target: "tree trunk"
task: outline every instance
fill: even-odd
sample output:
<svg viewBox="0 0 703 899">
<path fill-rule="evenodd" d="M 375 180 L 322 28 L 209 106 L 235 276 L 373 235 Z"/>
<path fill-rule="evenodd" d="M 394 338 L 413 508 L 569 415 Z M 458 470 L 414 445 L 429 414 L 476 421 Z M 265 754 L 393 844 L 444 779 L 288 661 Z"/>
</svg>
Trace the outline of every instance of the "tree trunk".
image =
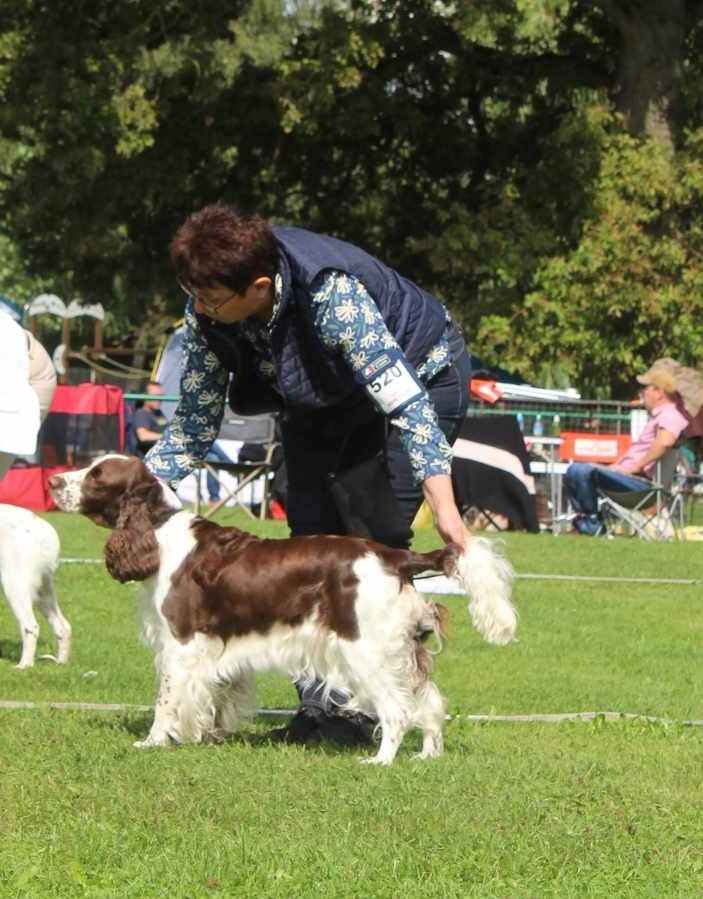
<svg viewBox="0 0 703 899">
<path fill-rule="evenodd" d="M 680 88 L 682 52 L 686 25 L 686 0 L 606 0 L 605 9 L 618 31 L 621 43 L 618 78 L 619 82 L 618 107 L 623 114 L 627 129 L 634 134 L 646 134 L 670 149 L 674 149 L 673 128 L 674 111 Z"/>
</svg>

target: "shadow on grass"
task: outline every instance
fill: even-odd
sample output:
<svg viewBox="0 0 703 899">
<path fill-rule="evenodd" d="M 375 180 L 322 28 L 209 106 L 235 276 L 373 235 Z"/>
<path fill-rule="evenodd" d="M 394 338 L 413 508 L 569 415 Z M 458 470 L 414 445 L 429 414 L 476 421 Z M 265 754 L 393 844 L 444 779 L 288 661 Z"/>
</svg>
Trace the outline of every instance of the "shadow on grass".
<svg viewBox="0 0 703 899">
<path fill-rule="evenodd" d="M 360 751 L 373 751 L 376 744 L 357 744 L 343 745 L 330 740 L 310 741 L 303 743 L 289 743 L 282 737 L 282 732 L 289 719 L 283 715 L 277 720 L 268 715 L 258 715 L 242 723 L 241 729 L 226 736 L 220 740 L 208 741 L 210 745 L 239 746 L 253 748 L 297 745 L 309 750 L 342 755 L 354 754 Z M 147 736 L 153 720 L 153 713 L 128 713 L 116 718 L 97 718 L 99 728 L 124 731 L 135 740 L 142 740 Z M 173 748 L 178 748 L 175 743 Z"/>
<path fill-rule="evenodd" d="M 120 716 L 118 720 L 119 727 L 135 739 L 144 739 L 148 733 L 153 720 L 153 712 L 146 712 L 144 713 L 131 713 Z"/>
<path fill-rule="evenodd" d="M 5 639 L 0 642 L 0 665 L 3 661 L 15 667 L 19 662 L 22 654 L 22 644 L 20 640 Z M 35 660 L 35 666 L 40 664 L 49 663 L 56 664 L 55 654 L 57 653 L 56 644 L 50 640 L 44 641 L 41 637 L 36 647 Z"/>
<path fill-rule="evenodd" d="M 292 747 L 323 755 L 350 756 L 358 756 L 360 752 L 364 754 L 374 754 L 377 749 L 377 745 L 367 744 L 342 744 L 328 739 L 314 740 L 309 740 L 305 742 L 288 742 L 278 732 L 282 731 L 283 727 L 271 727 L 270 719 L 266 719 L 267 728 L 264 732 L 248 731 L 244 730 L 228 735 L 222 742 L 227 745 L 251 748 L 278 748 L 287 749 Z"/>
<path fill-rule="evenodd" d="M 0 643 L 0 659 L 15 664 L 19 662 L 21 656 L 22 648 L 21 642 L 18 640 L 13 640 L 2 640 Z"/>
</svg>

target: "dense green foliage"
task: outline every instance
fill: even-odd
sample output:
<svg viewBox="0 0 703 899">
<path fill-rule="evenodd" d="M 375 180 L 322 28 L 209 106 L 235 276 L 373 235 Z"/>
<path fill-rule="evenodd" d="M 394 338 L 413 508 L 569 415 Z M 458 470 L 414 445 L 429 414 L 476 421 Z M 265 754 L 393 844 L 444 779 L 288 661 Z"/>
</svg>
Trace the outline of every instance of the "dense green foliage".
<svg viewBox="0 0 703 899">
<path fill-rule="evenodd" d="M 216 0 L 121 3 L 6 0 L 0 29 L 0 187 L 0 291 L 24 300 L 40 287 L 102 303 L 110 310 L 108 337 L 130 328 L 158 330 L 181 306 L 166 260 L 169 238 L 186 213 L 216 198 L 358 242 L 441 296 L 463 323 L 472 348 L 486 360 L 517 369 L 540 383 L 572 384 L 591 394 L 624 395 L 641 364 L 663 353 L 697 365 L 703 355 L 700 310 L 703 162 L 700 0 L 597 0 L 477 0 L 471 4 L 415 0 Z"/>
</svg>

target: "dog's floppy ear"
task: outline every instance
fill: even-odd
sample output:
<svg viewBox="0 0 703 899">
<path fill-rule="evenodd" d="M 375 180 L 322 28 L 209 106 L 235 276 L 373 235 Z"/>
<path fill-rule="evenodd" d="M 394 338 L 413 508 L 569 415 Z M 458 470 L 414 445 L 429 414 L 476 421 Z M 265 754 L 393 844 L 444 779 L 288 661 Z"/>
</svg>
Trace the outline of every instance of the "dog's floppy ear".
<svg viewBox="0 0 703 899">
<path fill-rule="evenodd" d="M 139 505 L 128 510 L 122 509 L 116 526 L 106 544 L 105 549 L 106 566 L 112 577 L 121 582 L 133 580 L 141 581 L 157 573 L 159 566 L 159 547 L 149 517 L 147 507 Z"/>
</svg>

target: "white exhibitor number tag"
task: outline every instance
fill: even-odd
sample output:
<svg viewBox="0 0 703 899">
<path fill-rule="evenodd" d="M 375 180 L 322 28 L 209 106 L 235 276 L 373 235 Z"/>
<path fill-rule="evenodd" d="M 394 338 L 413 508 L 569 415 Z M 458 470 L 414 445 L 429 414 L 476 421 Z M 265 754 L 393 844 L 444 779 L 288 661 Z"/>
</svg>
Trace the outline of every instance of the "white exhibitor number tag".
<svg viewBox="0 0 703 899">
<path fill-rule="evenodd" d="M 400 360 L 395 360 L 368 381 L 366 388 L 371 396 L 385 414 L 389 415 L 405 406 L 412 400 L 422 395 L 422 389 L 413 376 L 404 362 Z"/>
</svg>

